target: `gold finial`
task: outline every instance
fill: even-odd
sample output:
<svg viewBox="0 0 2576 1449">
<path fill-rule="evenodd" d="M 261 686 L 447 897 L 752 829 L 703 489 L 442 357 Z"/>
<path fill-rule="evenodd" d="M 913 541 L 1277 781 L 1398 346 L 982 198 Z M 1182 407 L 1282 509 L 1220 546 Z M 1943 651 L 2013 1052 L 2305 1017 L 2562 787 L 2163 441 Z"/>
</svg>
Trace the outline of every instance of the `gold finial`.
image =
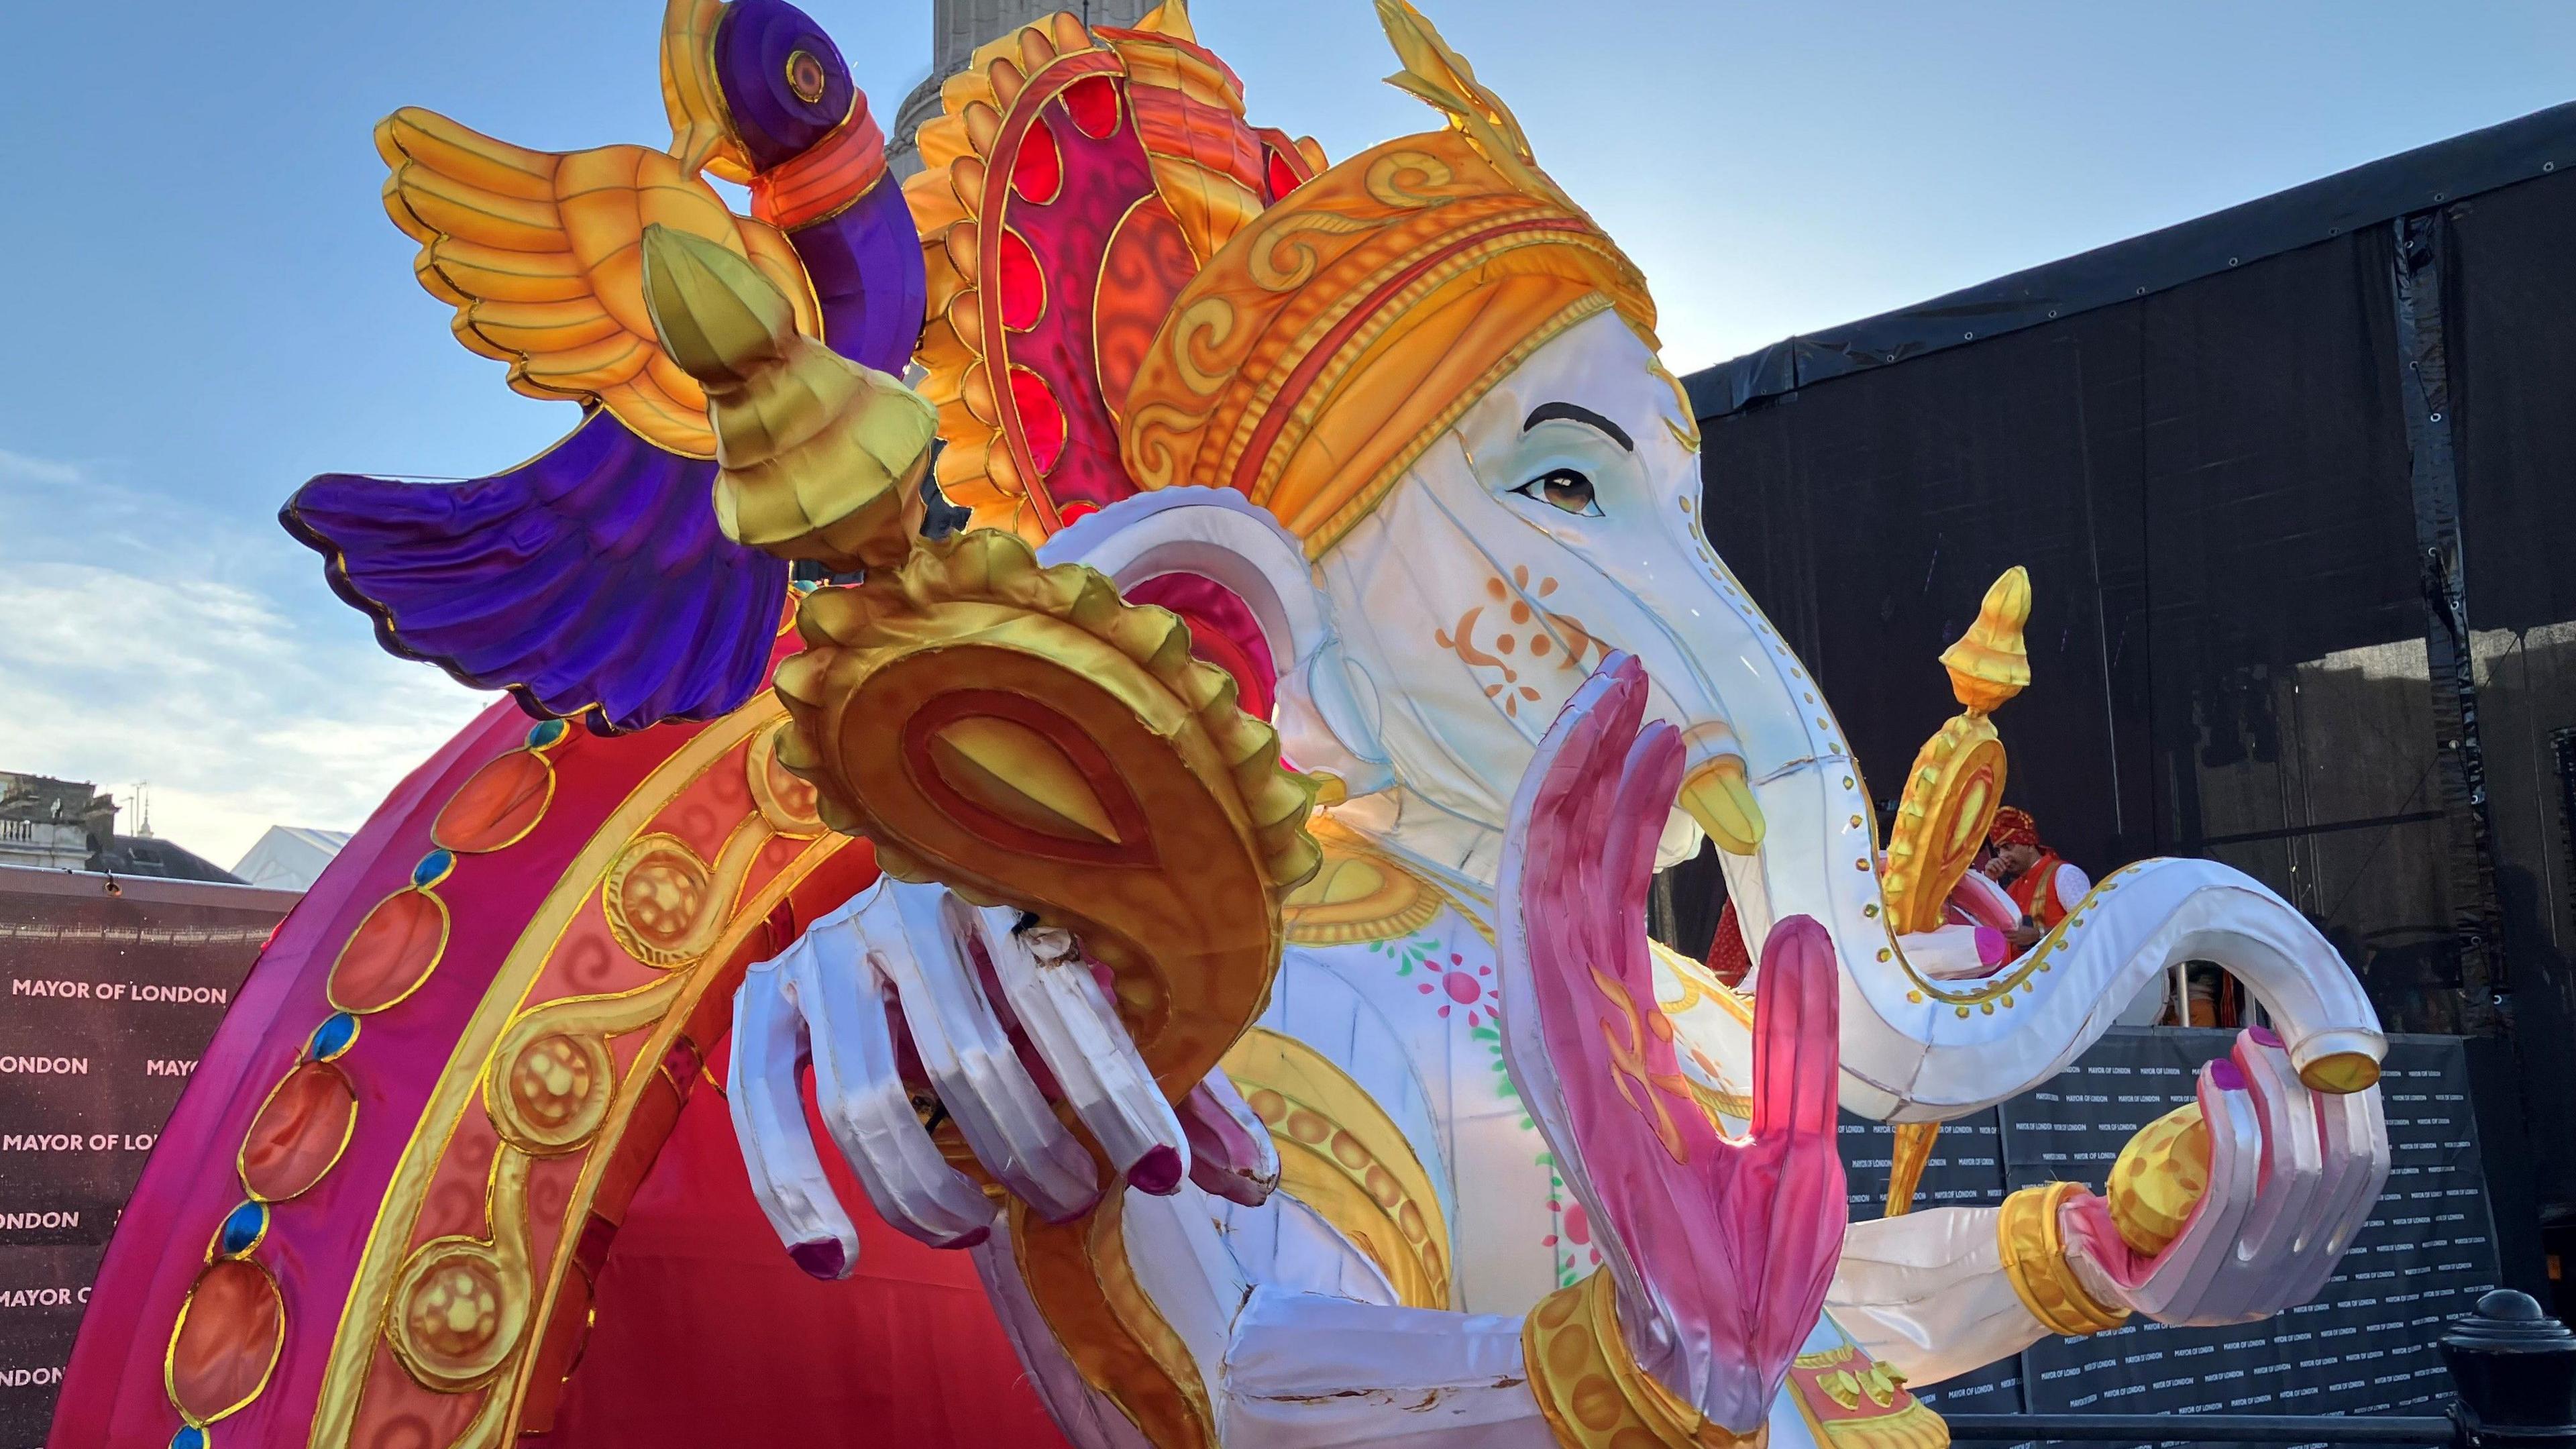
<svg viewBox="0 0 2576 1449">
<path fill-rule="evenodd" d="M 1971 863 L 2002 798 L 2006 775 L 2005 752 L 1989 714 L 2019 694 L 2032 680 L 2022 634 L 2033 604 L 2027 570 L 2014 565 L 1986 591 L 1976 619 L 1963 636 L 1939 657 L 1964 712 L 1952 718 L 1922 747 L 1908 773 L 1888 847 L 1889 866 L 1883 883 L 1890 927 L 1899 934 L 1932 930 L 1941 923 L 1946 900 Z"/>
<path fill-rule="evenodd" d="M 1939 657 L 1958 701 L 1972 713 L 1987 714 L 2018 695 L 2032 681 L 2023 635 L 2032 605 L 2032 590 L 2027 570 L 2018 564 L 2007 570 L 1986 592 L 1977 617 L 1964 635 Z"/>
<path fill-rule="evenodd" d="M 656 224 L 642 233 L 643 279 L 647 305 L 666 354 L 705 387 L 721 468 L 712 496 L 720 525 L 729 538 L 791 560 L 817 559 L 838 570 L 890 566 L 905 558 L 937 422 L 936 410 L 898 380 L 840 356 L 796 331 L 792 306 L 751 264 L 722 245 Z"/>
<path fill-rule="evenodd" d="M 1188 0 L 1165 0 L 1145 15 L 1134 27 L 1139 31 L 1165 35 L 1180 41 L 1196 43 L 1198 39 L 1188 9 Z"/>
</svg>

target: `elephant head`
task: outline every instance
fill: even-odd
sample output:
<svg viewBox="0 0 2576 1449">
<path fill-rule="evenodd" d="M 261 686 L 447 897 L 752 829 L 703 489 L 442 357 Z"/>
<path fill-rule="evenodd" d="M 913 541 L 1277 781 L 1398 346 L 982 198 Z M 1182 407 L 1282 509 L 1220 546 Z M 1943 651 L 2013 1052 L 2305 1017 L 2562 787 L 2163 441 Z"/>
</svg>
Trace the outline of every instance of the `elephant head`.
<svg viewBox="0 0 2576 1449">
<path fill-rule="evenodd" d="M 2251 879 L 2209 861 L 2151 861 L 2117 872 L 2046 942 L 1981 979 L 1942 979 L 1916 969 L 1888 916 L 1870 791 L 1819 684 L 1720 558 L 1727 490 L 1704 476 L 1687 396 L 1658 359 L 1653 307 L 1637 270 L 1536 164 L 1508 109 L 1404 7 L 1383 7 L 1409 67 L 1400 84 L 1449 113 L 1450 129 L 1389 142 L 1333 165 L 1270 205 L 1205 262 L 1172 304 L 1120 410 L 1126 470 L 1145 491 L 1057 533 L 1045 556 L 1096 563 L 1136 596 L 1173 605 L 1236 658 L 1266 662 L 1247 694 L 1273 696 L 1286 755 L 1339 779 L 1352 795 L 1340 818 L 1441 868 L 1491 884 L 1512 796 L 1552 719 L 1610 650 L 1634 654 L 1653 682 L 1651 712 L 1681 729 L 1689 758 L 1662 854 L 1669 864 L 1714 837 L 1748 942 L 1801 914 L 1826 926 L 1842 967 L 1844 1105 L 1884 1120 L 1946 1120 L 2013 1095 L 2061 1070 L 2153 975 L 2181 959 L 2215 959 L 2249 983 L 2312 1085 L 2349 1091 L 2372 1082 L 2384 1043 L 2350 971 L 2299 914 Z M 1749 1068 L 1750 1045 L 1740 1029 L 1718 1049 Z"/>
</svg>

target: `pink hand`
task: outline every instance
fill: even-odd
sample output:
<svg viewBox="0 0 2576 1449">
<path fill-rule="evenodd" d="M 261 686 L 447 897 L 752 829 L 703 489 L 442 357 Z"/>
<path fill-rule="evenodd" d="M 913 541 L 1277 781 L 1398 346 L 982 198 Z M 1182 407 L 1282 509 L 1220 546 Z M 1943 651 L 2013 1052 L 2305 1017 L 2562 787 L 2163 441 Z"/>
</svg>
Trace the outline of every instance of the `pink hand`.
<svg viewBox="0 0 2576 1449">
<path fill-rule="evenodd" d="M 1670 724 L 1640 727 L 1649 685 L 1633 658 L 1613 654 L 1569 704 L 1543 743 L 1516 802 L 1502 876 L 1505 1023 L 1510 1073 L 1546 1129 L 1569 1185 L 1591 1212 L 1620 1291 L 1623 1324 L 1644 1366 L 1730 1431 L 1757 1428 L 1819 1312 L 1847 1223 L 1844 1178 L 1836 1147 L 1838 971 L 1824 928 L 1803 916 L 1778 923 L 1763 949 L 1756 1014 L 1752 1129 L 1744 1141 L 1727 1140 L 1682 1077 L 1669 1023 L 1657 1007 L 1644 913 L 1655 845 L 1678 789 L 1684 747 Z"/>
</svg>

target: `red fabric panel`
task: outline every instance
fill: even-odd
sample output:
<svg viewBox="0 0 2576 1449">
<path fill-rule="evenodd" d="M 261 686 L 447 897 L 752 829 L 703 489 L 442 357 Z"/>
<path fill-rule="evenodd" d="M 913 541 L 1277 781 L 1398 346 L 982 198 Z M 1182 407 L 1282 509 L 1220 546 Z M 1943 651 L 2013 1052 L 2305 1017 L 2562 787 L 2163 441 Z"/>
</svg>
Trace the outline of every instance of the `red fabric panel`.
<svg viewBox="0 0 2576 1449">
<path fill-rule="evenodd" d="M 929 1249 L 885 1227 L 828 1144 L 822 1155 L 858 1228 L 861 1249 L 853 1275 L 837 1283 L 819 1283 L 791 1264 L 753 1199 L 722 1093 L 702 1079 L 634 1201 L 601 1272 L 595 1323 L 552 1432 L 519 1441 L 546 1449 L 696 1449 L 730 1443 L 899 1449 L 1062 1449 L 1066 1442 L 1050 1421 L 994 1316 L 967 1254 Z M 727 1053 L 719 1049 L 708 1069 L 721 1082 Z"/>
<path fill-rule="evenodd" d="M 1730 988 L 1739 987 L 1751 969 L 1752 961 L 1745 943 L 1738 916 L 1732 901 L 1728 900 L 1723 905 L 1705 964 L 1718 979 Z"/>
</svg>

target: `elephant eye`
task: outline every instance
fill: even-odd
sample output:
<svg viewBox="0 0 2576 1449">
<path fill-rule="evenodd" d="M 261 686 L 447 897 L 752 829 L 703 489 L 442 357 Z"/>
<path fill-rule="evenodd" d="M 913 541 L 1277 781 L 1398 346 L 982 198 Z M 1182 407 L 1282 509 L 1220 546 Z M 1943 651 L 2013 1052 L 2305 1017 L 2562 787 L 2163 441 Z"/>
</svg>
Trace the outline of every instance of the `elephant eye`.
<svg viewBox="0 0 2576 1449">
<path fill-rule="evenodd" d="M 1570 514 L 1587 517 L 1603 517 L 1603 511 L 1596 501 L 1594 485 L 1586 474 L 1570 468 L 1557 468 L 1512 490 L 1519 495 L 1548 503 Z"/>
</svg>

